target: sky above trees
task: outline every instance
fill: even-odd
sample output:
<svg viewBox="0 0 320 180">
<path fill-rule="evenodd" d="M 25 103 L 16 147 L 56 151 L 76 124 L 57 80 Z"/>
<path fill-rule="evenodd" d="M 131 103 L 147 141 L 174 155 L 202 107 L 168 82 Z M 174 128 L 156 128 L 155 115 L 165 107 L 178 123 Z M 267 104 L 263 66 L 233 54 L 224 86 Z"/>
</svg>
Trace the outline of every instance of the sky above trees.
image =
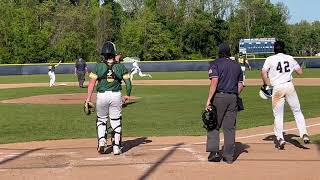
<svg viewBox="0 0 320 180">
<path fill-rule="evenodd" d="M 320 19 L 320 15 L 319 11 L 320 5 L 320 0 L 271 0 L 271 2 L 275 3 L 279 2 L 283 2 L 288 8 L 290 12 L 290 16 L 291 16 L 288 22 L 291 24 L 297 23 L 303 20 L 310 21 L 308 22 L 319 21 Z"/>
</svg>

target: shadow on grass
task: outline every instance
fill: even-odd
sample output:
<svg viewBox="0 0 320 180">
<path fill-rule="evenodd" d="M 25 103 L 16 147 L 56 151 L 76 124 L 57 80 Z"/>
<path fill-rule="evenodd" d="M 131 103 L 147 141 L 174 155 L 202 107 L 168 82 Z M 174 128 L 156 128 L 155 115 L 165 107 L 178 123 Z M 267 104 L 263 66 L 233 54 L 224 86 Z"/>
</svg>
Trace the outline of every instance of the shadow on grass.
<svg viewBox="0 0 320 180">
<path fill-rule="evenodd" d="M 284 134 L 284 140 L 289 143 L 301 149 L 311 149 L 309 148 L 304 146 L 297 140 L 296 139 L 296 138 L 300 138 L 299 136 L 292 134 Z M 279 146 L 279 144 L 277 140 L 275 135 L 271 135 L 266 137 L 262 140 L 269 141 L 273 141 L 275 145 L 275 148 L 278 148 Z"/>
<path fill-rule="evenodd" d="M 6 158 L 0 161 L 0 165 L 2 165 L 8 162 L 15 160 L 19 158 L 27 155 L 36 151 L 42 150 L 44 148 L 39 148 L 35 149 L 32 149 L 19 154 L 15 155 L 11 157 Z"/>
</svg>

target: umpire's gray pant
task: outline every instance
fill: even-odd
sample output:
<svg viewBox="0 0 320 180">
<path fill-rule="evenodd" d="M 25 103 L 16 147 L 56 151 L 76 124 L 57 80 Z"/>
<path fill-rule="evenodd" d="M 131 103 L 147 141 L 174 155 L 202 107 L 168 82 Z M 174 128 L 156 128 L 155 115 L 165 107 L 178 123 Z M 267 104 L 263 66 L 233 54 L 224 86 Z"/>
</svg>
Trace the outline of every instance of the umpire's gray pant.
<svg viewBox="0 0 320 180">
<path fill-rule="evenodd" d="M 219 135 L 219 130 L 222 126 L 223 130 L 224 136 L 224 142 L 223 157 L 227 160 L 233 160 L 233 157 L 235 149 L 235 130 L 237 111 L 237 95 L 233 94 L 225 94 L 217 93 L 214 97 L 213 101 L 213 105 L 215 106 L 217 110 L 218 126 L 215 130 L 209 131 L 208 130 L 207 139 L 207 144 L 206 151 L 209 152 L 218 152 L 219 150 L 219 144 L 220 140 Z"/>
<path fill-rule="evenodd" d="M 83 87 L 83 86 L 85 79 L 85 73 L 87 72 L 83 71 L 78 71 L 76 72 L 77 74 L 79 85 L 79 87 Z"/>
</svg>

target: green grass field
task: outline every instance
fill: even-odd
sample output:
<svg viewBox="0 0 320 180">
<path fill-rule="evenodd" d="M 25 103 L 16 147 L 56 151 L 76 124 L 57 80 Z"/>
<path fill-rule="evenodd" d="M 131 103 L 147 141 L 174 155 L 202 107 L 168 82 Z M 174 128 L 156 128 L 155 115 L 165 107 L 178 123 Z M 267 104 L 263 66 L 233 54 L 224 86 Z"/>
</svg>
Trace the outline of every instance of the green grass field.
<svg viewBox="0 0 320 180">
<path fill-rule="evenodd" d="M 310 137 L 311 143 L 320 145 L 320 134 L 316 134 L 318 135 L 314 135 Z"/>
<path fill-rule="evenodd" d="M 123 136 L 155 136 L 178 135 L 205 135 L 206 133 L 202 126 L 200 115 L 206 99 L 208 90 L 208 86 L 135 86 L 132 95 L 142 97 L 135 102 L 124 108 L 123 117 Z M 37 140 L 58 139 L 83 138 L 92 137 L 96 137 L 95 126 L 95 115 L 88 116 L 84 115 L 82 104 L 72 105 L 45 105 L 23 104 L 6 104 L 0 103 L 0 143 L 8 143 Z M 237 122 L 237 128 L 240 129 L 272 124 L 273 120 L 271 108 L 271 102 L 262 100 L 258 96 L 258 87 L 247 87 L 242 95 L 245 105 L 246 110 L 239 114 Z M 73 87 L 58 87 L 54 88 L 36 88 L 4 89 L 0 90 L 0 100 L 44 94 L 73 93 L 85 92 L 87 90 Z M 320 98 L 320 87 L 298 87 L 297 90 L 300 97 L 301 104 L 305 117 L 307 118 L 320 116 L 319 105 L 318 101 Z M 286 108 L 285 119 L 288 121 L 293 120 L 292 113 Z"/>
<path fill-rule="evenodd" d="M 151 79 L 156 80 L 160 80 L 181 79 L 207 79 L 208 75 L 206 71 L 189 71 L 187 72 L 150 72 L 150 74 L 154 77 Z M 0 76 L 0 84 L 15 83 L 48 83 L 49 79 L 48 75 L 22 75 L 20 76 Z M 62 82 L 75 82 L 77 81 L 76 77 L 72 74 L 58 74 L 57 73 L 56 78 L 57 83 Z M 302 78 L 320 78 L 320 69 L 306 69 L 305 68 L 304 73 L 301 77 Z M 246 74 L 246 78 L 260 78 L 260 71 L 256 70 L 251 70 L 253 71 L 247 71 Z M 137 75 L 133 78 L 136 79 L 149 79 L 148 77 L 142 78 Z"/>
</svg>

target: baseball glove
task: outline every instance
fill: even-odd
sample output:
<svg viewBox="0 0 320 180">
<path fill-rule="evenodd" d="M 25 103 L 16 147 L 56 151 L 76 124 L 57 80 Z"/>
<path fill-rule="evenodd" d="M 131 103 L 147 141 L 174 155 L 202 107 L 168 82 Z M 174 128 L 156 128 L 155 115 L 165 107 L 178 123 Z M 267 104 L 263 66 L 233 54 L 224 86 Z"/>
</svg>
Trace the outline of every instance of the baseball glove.
<svg viewBox="0 0 320 180">
<path fill-rule="evenodd" d="M 217 113 L 216 108 L 215 106 L 211 106 L 211 110 L 210 111 L 204 110 L 202 113 L 202 115 L 203 127 L 209 131 L 212 130 L 216 129 L 218 124 L 217 119 Z"/>
<path fill-rule="evenodd" d="M 85 102 L 84 105 L 84 112 L 86 115 L 90 115 L 91 113 L 95 111 L 95 105 L 91 102 Z"/>
</svg>

